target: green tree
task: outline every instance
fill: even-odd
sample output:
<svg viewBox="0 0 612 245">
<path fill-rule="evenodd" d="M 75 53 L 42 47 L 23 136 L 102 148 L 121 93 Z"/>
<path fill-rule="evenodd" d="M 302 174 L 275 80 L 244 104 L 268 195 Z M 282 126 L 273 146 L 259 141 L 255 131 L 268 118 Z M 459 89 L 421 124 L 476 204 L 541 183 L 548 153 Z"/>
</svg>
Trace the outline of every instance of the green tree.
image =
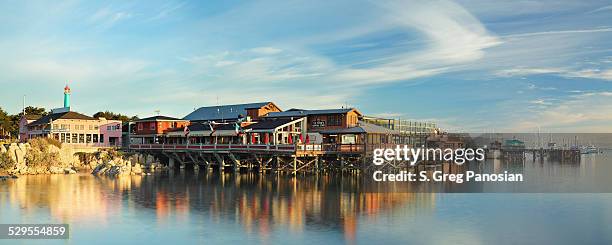
<svg viewBox="0 0 612 245">
<path fill-rule="evenodd" d="M 98 112 L 93 115 L 94 119 L 95 118 L 103 117 L 110 120 L 119 120 L 123 122 L 127 122 L 132 120 L 136 120 L 139 118 L 135 116 L 131 117 L 129 117 L 125 115 L 108 111 L 103 111 L 105 112 Z"/>
<path fill-rule="evenodd" d="M 18 130 L 17 126 L 14 122 L 14 118 L 1 108 L 0 109 L 0 138 L 4 138 L 4 139 L 13 137 L 14 135 L 13 134 L 16 128 Z"/>
<path fill-rule="evenodd" d="M 0 152 L 0 171 L 6 171 L 11 169 L 15 167 L 15 163 L 14 161 L 7 152 Z"/>
<path fill-rule="evenodd" d="M 45 110 L 47 109 L 40 107 L 27 106 L 25 109 L 26 114 L 29 115 L 36 115 L 45 116 L 51 113 Z M 15 116 L 19 117 L 20 119 L 23 114 L 23 112 L 21 112 L 15 115 Z"/>
</svg>

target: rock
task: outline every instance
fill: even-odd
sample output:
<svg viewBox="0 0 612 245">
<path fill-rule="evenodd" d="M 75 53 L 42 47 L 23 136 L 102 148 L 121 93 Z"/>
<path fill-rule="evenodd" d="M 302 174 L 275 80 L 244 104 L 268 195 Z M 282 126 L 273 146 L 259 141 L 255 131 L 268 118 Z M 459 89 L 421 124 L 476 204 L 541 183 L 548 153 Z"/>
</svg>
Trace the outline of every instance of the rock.
<svg viewBox="0 0 612 245">
<path fill-rule="evenodd" d="M 63 169 L 59 167 L 54 166 L 50 166 L 48 171 L 52 174 L 59 174 L 64 173 Z"/>
<path fill-rule="evenodd" d="M 107 165 L 102 163 L 98 165 L 93 169 L 92 174 L 97 175 L 97 174 L 101 174 L 105 173 Z"/>
<path fill-rule="evenodd" d="M 139 165 L 138 167 L 133 167 L 132 169 L 132 173 L 137 174 L 142 174 L 142 169 Z"/>
<path fill-rule="evenodd" d="M 64 171 L 65 174 L 75 174 L 77 173 L 74 169 L 70 168 L 65 168 Z"/>
</svg>

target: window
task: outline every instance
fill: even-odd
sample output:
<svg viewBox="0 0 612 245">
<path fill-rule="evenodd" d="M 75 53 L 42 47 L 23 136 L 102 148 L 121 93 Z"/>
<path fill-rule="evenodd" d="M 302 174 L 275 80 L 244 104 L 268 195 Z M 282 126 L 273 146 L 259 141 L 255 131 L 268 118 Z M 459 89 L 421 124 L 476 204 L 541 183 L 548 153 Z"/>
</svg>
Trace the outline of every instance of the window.
<svg viewBox="0 0 612 245">
<path fill-rule="evenodd" d="M 99 142 L 102 143 L 104 143 L 104 134 L 100 134 Z"/>
<path fill-rule="evenodd" d="M 111 126 L 107 126 L 107 131 L 110 131 L 111 130 Z"/>
<path fill-rule="evenodd" d="M 341 116 L 339 115 L 329 115 L 327 118 L 327 125 L 330 126 L 340 126 L 341 124 Z"/>
<path fill-rule="evenodd" d="M 94 134 L 92 138 L 93 138 L 93 143 L 98 143 L 98 135 L 96 134 Z"/>
<path fill-rule="evenodd" d="M 150 123 L 150 130 L 155 130 L 155 123 Z"/>
</svg>

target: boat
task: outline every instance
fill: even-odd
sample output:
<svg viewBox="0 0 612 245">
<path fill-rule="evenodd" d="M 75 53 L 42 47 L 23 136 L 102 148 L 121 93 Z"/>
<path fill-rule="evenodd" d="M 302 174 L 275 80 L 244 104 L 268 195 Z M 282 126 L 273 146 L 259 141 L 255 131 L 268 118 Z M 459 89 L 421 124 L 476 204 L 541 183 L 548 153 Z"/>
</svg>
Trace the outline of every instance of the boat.
<svg viewBox="0 0 612 245">
<path fill-rule="evenodd" d="M 590 145 L 588 146 L 581 146 L 580 149 L 581 154 L 595 154 L 599 153 L 599 149 L 595 146 L 594 145 Z"/>
</svg>

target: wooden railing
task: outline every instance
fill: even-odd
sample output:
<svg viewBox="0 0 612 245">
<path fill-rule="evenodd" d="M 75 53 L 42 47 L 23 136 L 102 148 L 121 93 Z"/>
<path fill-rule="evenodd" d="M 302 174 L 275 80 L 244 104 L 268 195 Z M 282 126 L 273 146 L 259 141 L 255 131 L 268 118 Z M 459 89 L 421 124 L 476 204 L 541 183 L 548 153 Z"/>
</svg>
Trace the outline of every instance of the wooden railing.
<svg viewBox="0 0 612 245">
<path fill-rule="evenodd" d="M 320 144 L 298 144 L 297 147 L 298 147 L 297 149 L 301 151 L 322 151 L 322 145 Z"/>
<path fill-rule="evenodd" d="M 191 150 L 214 151 L 223 151 L 227 150 L 238 151 L 268 151 L 285 152 L 308 151 L 315 151 L 335 153 L 366 153 L 366 149 L 370 153 L 373 149 L 380 148 L 387 148 L 396 147 L 392 144 L 336 144 L 329 143 L 325 144 L 287 144 L 277 145 L 255 144 L 130 144 L 128 148 L 135 150 Z"/>
<path fill-rule="evenodd" d="M 363 144 L 324 144 L 323 147 L 323 151 L 330 152 L 354 152 L 356 153 L 365 151 L 365 145 Z"/>
<path fill-rule="evenodd" d="M 270 151 L 293 152 L 297 149 L 295 145 L 271 145 L 249 144 L 130 144 L 129 148 L 136 150 L 189 150 L 218 151 L 223 150 L 246 151 Z"/>
</svg>

